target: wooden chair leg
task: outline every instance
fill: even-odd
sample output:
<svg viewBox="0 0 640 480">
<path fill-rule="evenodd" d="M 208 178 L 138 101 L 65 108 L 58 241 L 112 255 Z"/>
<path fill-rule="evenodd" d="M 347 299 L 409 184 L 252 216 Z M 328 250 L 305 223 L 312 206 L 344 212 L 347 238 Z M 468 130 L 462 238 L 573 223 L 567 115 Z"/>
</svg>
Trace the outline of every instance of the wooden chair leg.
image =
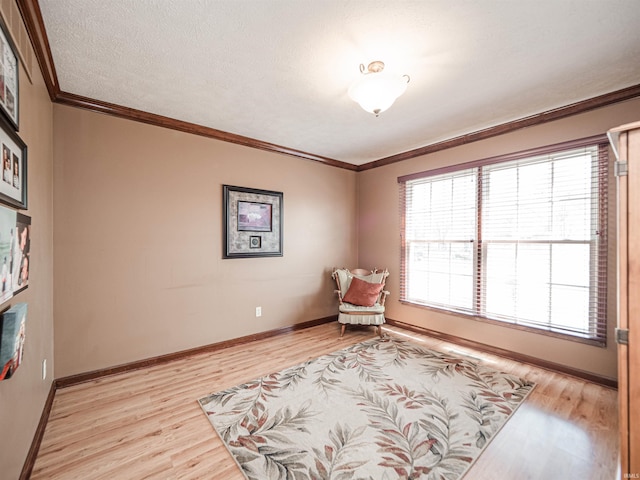
<svg viewBox="0 0 640 480">
<path fill-rule="evenodd" d="M 377 328 L 379 336 L 382 338 L 382 330 L 381 325 L 378 325 Z"/>
<path fill-rule="evenodd" d="M 346 327 L 346 324 L 342 324 L 340 337 L 343 337 Z"/>
</svg>

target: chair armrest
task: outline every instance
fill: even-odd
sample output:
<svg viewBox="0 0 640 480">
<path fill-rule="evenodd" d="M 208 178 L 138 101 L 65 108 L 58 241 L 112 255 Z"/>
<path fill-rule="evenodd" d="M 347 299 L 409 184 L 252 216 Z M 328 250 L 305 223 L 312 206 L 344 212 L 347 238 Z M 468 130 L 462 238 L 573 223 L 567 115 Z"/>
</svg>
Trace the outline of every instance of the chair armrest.
<svg viewBox="0 0 640 480">
<path fill-rule="evenodd" d="M 390 292 L 385 290 L 381 291 L 380 300 L 379 302 L 381 306 L 385 304 L 386 296 L 390 294 Z"/>
<path fill-rule="evenodd" d="M 336 293 L 338 297 L 340 305 L 341 304 L 343 303 L 341 291 L 336 289 L 335 291 L 334 289 L 334 293 Z"/>
</svg>

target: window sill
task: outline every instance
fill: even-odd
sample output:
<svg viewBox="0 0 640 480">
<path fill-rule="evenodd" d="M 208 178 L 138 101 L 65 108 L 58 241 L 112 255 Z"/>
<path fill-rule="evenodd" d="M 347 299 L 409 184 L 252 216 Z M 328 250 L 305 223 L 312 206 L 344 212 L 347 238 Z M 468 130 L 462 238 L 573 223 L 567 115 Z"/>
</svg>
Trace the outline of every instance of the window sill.
<svg viewBox="0 0 640 480">
<path fill-rule="evenodd" d="M 466 319 L 482 322 L 502 327 L 506 327 L 526 332 L 560 339 L 584 344 L 602 348 L 607 348 L 607 339 L 597 339 L 589 338 L 537 328 L 529 326 L 516 324 L 510 322 L 493 319 L 470 314 L 458 311 L 440 308 L 433 306 L 418 303 L 405 300 L 399 300 L 401 304 L 419 308 L 443 314 L 452 315 Z"/>
</svg>

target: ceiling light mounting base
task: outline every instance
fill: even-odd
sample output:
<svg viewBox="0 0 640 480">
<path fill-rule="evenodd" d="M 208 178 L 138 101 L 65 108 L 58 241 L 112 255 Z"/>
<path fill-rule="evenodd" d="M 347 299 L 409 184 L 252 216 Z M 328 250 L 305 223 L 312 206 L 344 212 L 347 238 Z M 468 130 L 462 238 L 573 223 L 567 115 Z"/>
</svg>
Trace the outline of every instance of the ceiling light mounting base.
<svg viewBox="0 0 640 480">
<path fill-rule="evenodd" d="M 360 72 L 364 74 L 369 73 L 378 73 L 383 71 L 385 66 L 385 64 L 381 61 L 373 61 L 367 66 L 366 73 L 365 70 L 364 64 L 360 64 Z"/>
</svg>

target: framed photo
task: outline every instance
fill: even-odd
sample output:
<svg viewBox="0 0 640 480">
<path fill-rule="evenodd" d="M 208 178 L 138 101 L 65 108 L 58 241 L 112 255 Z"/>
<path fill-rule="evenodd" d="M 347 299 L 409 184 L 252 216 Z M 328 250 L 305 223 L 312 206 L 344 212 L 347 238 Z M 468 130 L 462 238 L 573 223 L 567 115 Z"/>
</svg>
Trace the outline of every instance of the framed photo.
<svg viewBox="0 0 640 480">
<path fill-rule="evenodd" d="M 0 304 L 5 303 L 15 295 L 28 287 L 29 283 L 30 257 L 30 246 L 31 218 L 5 206 L 0 206 Z"/>
<path fill-rule="evenodd" d="M 16 217 L 15 238 L 14 245 L 11 253 L 12 257 L 10 271 L 11 273 L 13 296 L 25 289 L 29 286 L 29 272 L 31 260 L 30 256 L 31 224 L 31 218 L 18 212 Z"/>
<path fill-rule="evenodd" d="M 223 185 L 223 258 L 249 258 L 279 256 L 283 256 L 283 193 L 279 192 L 227 185 Z"/>
<path fill-rule="evenodd" d="M 272 230 L 272 204 L 267 203 L 240 201 L 238 203 L 238 231 L 269 232 Z"/>
<path fill-rule="evenodd" d="M 15 46 L 3 21 L 0 19 L 0 110 L 16 132 L 19 128 L 19 101 L 18 82 L 19 64 Z"/>
<path fill-rule="evenodd" d="M 27 307 L 27 303 L 20 303 L 15 305 L 0 315 L 0 380 L 10 379 L 23 360 Z"/>
<path fill-rule="evenodd" d="M 0 201 L 8 205 L 21 209 L 27 209 L 27 147 L 14 130 L 12 130 L 9 124 L 4 118 L 0 118 L 0 144 L 1 166 L 2 171 L 0 175 Z"/>
</svg>

